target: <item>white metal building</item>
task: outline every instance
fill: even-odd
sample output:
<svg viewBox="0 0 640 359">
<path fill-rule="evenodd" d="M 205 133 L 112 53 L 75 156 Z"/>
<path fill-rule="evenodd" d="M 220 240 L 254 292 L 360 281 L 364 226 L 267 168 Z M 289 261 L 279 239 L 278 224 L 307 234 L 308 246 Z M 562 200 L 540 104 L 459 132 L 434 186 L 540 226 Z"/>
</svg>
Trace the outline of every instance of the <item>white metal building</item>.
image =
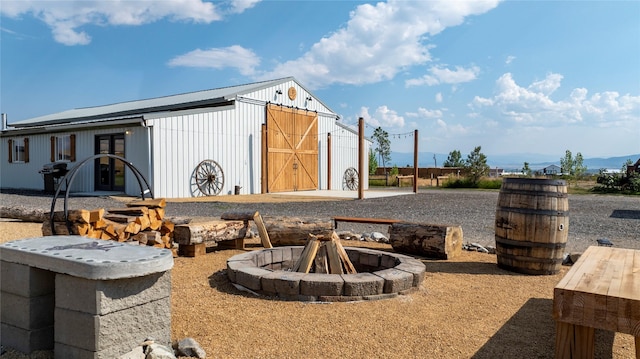
<svg viewBox="0 0 640 359">
<path fill-rule="evenodd" d="M 91 156 L 108 153 L 123 157 L 140 171 L 148 181 L 155 197 L 180 198 L 205 195 L 246 194 L 325 189 L 342 190 L 345 186 L 345 174 L 349 168 L 358 169 L 358 133 L 339 122 L 339 116 L 294 79 L 290 77 L 281 79 L 169 96 L 66 111 L 8 124 L 4 117 L 1 135 L 0 187 L 43 190 L 43 177 L 39 172 L 44 166 L 53 162 L 66 162 L 69 170 Z M 132 172 L 119 160 L 109 157 L 100 157 L 79 167 L 70 192 L 114 191 L 139 196 L 140 188 Z M 365 154 L 363 162 L 364 188 L 367 189 L 368 159 Z M 363 153 L 368 154 L 370 142 L 364 141 Z"/>
</svg>

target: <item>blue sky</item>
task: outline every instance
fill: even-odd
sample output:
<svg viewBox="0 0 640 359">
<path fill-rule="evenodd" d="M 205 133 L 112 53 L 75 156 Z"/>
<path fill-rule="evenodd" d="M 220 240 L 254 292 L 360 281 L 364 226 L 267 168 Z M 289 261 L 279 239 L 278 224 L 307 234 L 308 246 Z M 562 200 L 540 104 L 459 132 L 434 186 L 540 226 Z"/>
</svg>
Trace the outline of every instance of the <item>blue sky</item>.
<svg viewBox="0 0 640 359">
<path fill-rule="evenodd" d="M 64 1 L 3 0 L 0 4 L 0 108 L 11 122 L 66 110 L 196 91 L 283 77 L 293 76 L 341 116 L 343 123 L 354 125 L 359 117 L 365 117 L 368 135 L 379 125 L 391 135 L 392 152 L 412 152 L 414 139 L 404 134 L 419 130 L 419 151 L 445 153 L 460 149 L 464 157 L 478 145 L 486 155 L 533 154 L 559 159 L 567 149 L 586 157 L 609 157 L 640 153 L 640 1 L 396 1 L 376 2 L 354 1 L 290 1 L 248 0 L 207 2 L 202 0 Z"/>
</svg>

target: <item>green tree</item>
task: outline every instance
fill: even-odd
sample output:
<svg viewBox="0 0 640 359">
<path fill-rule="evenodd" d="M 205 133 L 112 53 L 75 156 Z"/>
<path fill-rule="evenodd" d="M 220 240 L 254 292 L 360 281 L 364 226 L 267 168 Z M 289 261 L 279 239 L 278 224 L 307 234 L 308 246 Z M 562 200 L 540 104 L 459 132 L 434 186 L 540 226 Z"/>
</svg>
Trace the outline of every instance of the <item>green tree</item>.
<svg viewBox="0 0 640 359">
<path fill-rule="evenodd" d="M 390 142 L 388 132 L 384 130 L 380 127 L 374 129 L 373 138 L 377 146 L 376 146 L 375 150 L 377 153 L 379 158 L 378 163 L 382 163 L 382 166 L 386 169 L 386 163 L 391 160 L 390 156 L 391 152 L 390 146 Z"/>
<path fill-rule="evenodd" d="M 573 170 L 574 162 L 573 158 L 572 153 L 570 150 L 566 150 L 564 158 L 560 158 L 561 172 L 564 174 L 571 175 Z"/>
<path fill-rule="evenodd" d="M 477 185 L 482 177 L 487 175 L 489 171 L 489 167 L 487 163 L 487 159 L 485 155 L 481 153 L 481 146 L 477 146 L 468 156 L 465 162 L 465 168 L 469 176 L 470 181 L 475 185 Z"/>
<path fill-rule="evenodd" d="M 369 173 L 370 175 L 374 175 L 375 174 L 378 167 L 378 164 L 375 153 L 370 148 L 369 155 Z"/>
<path fill-rule="evenodd" d="M 522 170 L 523 174 L 527 177 L 530 177 L 532 174 L 532 170 L 531 170 L 528 162 L 524 162 L 524 164 Z"/>
<path fill-rule="evenodd" d="M 580 178 L 586 173 L 587 169 L 587 168 L 583 163 L 583 158 L 582 153 L 578 152 L 575 157 L 574 161 L 573 162 L 573 174 L 576 178 L 576 180 Z"/>
<path fill-rule="evenodd" d="M 445 167 L 464 167 L 464 161 L 462 160 L 462 156 L 460 151 L 458 150 L 454 150 L 449 153 L 447 160 L 443 163 L 444 168 Z"/>
</svg>

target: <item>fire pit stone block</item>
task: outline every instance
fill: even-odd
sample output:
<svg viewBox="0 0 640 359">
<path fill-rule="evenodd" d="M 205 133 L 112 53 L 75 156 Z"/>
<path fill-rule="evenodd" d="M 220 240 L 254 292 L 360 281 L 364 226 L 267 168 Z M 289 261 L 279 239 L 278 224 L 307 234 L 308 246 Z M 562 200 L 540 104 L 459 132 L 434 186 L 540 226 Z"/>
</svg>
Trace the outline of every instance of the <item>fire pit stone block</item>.
<svg viewBox="0 0 640 359">
<path fill-rule="evenodd" d="M 342 290 L 344 285 L 344 281 L 340 275 L 330 275 L 315 273 L 307 273 L 300 281 L 300 294 L 305 295 L 316 296 L 320 294 L 332 296 L 330 295 L 338 296 L 342 294 Z"/>
<path fill-rule="evenodd" d="M 384 284 L 384 293 L 395 293 L 411 288 L 413 284 L 413 274 L 408 272 L 392 268 L 387 269 L 375 272 L 375 274 L 383 278 L 385 283 Z"/>
<path fill-rule="evenodd" d="M 304 273 L 292 272 L 274 271 L 261 277 L 262 290 L 268 293 L 284 296 L 295 296 L 300 294 L 300 281 L 306 274 Z"/>
<path fill-rule="evenodd" d="M 256 291 L 260 291 L 262 287 L 261 286 L 261 277 L 273 272 L 270 270 L 254 267 L 245 267 L 243 268 L 239 268 L 236 272 L 236 283 L 249 289 Z"/>
<path fill-rule="evenodd" d="M 384 283 L 384 279 L 376 275 L 369 273 L 358 273 L 356 274 L 342 275 L 342 279 L 344 280 L 344 296 L 362 296 L 382 294 Z"/>
</svg>

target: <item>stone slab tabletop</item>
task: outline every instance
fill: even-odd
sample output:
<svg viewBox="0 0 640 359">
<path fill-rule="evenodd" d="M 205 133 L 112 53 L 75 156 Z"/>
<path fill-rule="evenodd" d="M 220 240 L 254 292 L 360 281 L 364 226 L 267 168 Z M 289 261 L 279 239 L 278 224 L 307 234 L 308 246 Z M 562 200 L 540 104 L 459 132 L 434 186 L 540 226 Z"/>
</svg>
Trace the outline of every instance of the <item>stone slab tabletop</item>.
<svg viewBox="0 0 640 359">
<path fill-rule="evenodd" d="M 111 241 L 90 239 L 86 237 L 70 235 L 68 236 L 52 236 L 32 238 L 9 242 L 0 245 L 0 260 L 29 266 L 93 280 L 108 280 L 137 277 L 170 270 L 173 266 L 173 256 L 170 250 L 151 247 L 127 244 Z"/>
</svg>

